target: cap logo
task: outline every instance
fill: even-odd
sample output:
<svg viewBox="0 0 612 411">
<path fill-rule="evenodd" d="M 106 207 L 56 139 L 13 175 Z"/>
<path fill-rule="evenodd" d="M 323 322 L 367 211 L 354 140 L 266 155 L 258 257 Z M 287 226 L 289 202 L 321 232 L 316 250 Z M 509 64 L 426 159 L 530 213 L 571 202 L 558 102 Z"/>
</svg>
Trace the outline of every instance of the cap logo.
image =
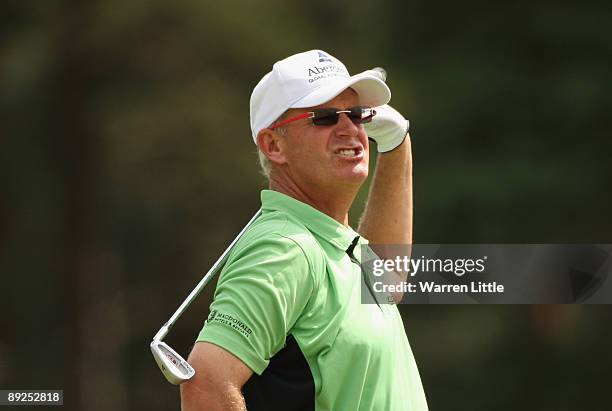
<svg viewBox="0 0 612 411">
<path fill-rule="evenodd" d="M 308 68 L 308 82 L 311 83 L 324 78 L 337 77 L 349 77 L 348 72 L 343 68 L 334 64 L 329 65 L 317 66 Z"/>
<path fill-rule="evenodd" d="M 322 52 L 318 52 L 319 60 L 319 62 L 332 62 L 330 56 Z"/>
</svg>

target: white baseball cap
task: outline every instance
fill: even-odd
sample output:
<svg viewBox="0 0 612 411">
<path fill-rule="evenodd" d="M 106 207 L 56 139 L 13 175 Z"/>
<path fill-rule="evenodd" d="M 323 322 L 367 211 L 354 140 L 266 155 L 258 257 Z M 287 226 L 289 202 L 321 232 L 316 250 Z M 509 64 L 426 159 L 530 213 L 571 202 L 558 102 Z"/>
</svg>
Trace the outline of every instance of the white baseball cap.
<svg viewBox="0 0 612 411">
<path fill-rule="evenodd" d="M 389 103 L 391 96 L 390 90 L 384 82 L 370 71 L 351 76 L 342 62 L 324 51 L 318 50 L 312 50 L 293 55 L 275 63 L 271 72 L 267 73 L 254 88 L 250 101 L 250 120 L 253 139 L 257 145 L 257 134 L 263 129 L 268 127 L 289 108 L 303 108 L 316 106 L 331 100 L 349 87 L 357 92 L 360 105 L 376 107 Z"/>
</svg>

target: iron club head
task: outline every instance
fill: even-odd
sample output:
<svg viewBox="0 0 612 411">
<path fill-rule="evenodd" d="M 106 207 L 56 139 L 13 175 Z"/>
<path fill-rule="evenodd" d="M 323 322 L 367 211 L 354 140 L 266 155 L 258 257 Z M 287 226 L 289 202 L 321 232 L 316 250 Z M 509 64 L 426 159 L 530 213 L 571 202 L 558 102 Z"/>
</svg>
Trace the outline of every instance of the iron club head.
<svg viewBox="0 0 612 411">
<path fill-rule="evenodd" d="M 178 385 L 192 378 L 195 374 L 193 367 L 175 351 L 164 342 L 159 340 L 154 339 L 151 343 L 150 346 L 153 356 L 161 371 L 168 381 L 173 384 Z"/>
</svg>

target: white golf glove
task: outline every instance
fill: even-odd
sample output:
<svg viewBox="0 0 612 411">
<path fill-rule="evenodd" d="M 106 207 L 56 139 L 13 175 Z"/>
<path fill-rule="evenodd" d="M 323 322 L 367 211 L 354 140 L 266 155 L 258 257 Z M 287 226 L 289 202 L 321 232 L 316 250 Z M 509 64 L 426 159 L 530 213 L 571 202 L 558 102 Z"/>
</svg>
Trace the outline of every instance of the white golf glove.
<svg viewBox="0 0 612 411">
<path fill-rule="evenodd" d="M 375 108 L 376 114 L 370 123 L 363 124 L 369 138 L 375 141 L 377 145 L 378 152 L 382 153 L 390 151 L 402 144 L 407 135 L 409 127 L 409 121 L 403 117 L 400 113 L 389 105 L 386 104 Z"/>
<path fill-rule="evenodd" d="M 378 151 L 382 153 L 390 151 L 402 144 L 408 132 L 409 126 L 409 121 L 403 117 L 400 113 L 390 106 L 386 104 L 375 108 L 376 114 L 370 123 L 366 123 L 364 126 L 369 138 L 376 142 Z M 383 81 L 386 80 L 387 74 L 385 70 L 380 66 L 362 73 L 367 74 L 377 77 Z"/>
</svg>

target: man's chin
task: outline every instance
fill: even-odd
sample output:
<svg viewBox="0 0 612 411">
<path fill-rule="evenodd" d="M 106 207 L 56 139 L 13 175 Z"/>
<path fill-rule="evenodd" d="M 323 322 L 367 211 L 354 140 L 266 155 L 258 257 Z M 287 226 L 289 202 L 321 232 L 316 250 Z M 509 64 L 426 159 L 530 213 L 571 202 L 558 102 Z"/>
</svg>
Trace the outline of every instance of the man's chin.
<svg viewBox="0 0 612 411">
<path fill-rule="evenodd" d="M 368 168 L 363 169 L 355 168 L 355 169 L 342 173 L 339 177 L 339 179 L 346 183 L 354 184 L 359 186 L 365 182 L 368 176 Z"/>
</svg>

